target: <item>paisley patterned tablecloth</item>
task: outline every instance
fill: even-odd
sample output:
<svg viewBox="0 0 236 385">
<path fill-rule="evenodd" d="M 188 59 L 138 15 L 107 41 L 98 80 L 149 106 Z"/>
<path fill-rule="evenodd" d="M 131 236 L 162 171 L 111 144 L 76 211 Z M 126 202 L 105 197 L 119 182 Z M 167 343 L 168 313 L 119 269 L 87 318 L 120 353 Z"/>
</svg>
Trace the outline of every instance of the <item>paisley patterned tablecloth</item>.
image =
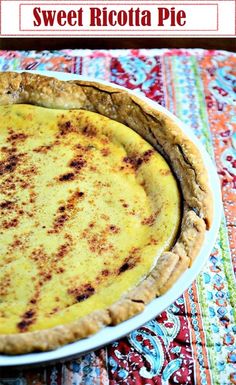
<svg viewBox="0 0 236 385">
<path fill-rule="evenodd" d="M 129 385 L 208 384 L 221 385 L 236 384 L 236 328 L 235 317 L 236 290 L 235 281 L 236 259 L 236 105 L 236 54 L 223 51 L 186 50 L 113 50 L 107 51 L 73 50 L 34 52 L 0 51 L 0 70 L 30 69 L 72 72 L 107 80 L 140 92 L 169 109 L 188 125 L 202 142 L 216 164 L 221 181 L 224 206 L 224 212 L 217 242 L 203 271 L 189 289 L 164 312 L 138 330 L 134 331 L 128 336 L 104 348 L 86 355 L 74 361 L 49 367 L 21 371 L 9 370 L 0 372 L 0 385 L 73 385 L 82 384 L 113 385 L 120 384 Z"/>
</svg>

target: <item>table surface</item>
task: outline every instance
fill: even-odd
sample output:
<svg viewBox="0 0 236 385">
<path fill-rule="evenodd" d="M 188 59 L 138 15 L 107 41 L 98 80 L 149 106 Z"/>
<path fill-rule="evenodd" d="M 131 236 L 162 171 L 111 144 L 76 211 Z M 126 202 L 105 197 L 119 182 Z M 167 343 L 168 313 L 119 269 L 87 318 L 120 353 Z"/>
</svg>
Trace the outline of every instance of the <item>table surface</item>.
<svg viewBox="0 0 236 385">
<path fill-rule="evenodd" d="M 42 368 L 23 370 L 9 369 L 0 371 L 0 385 L 69 385 L 86 384 L 112 385 L 121 384 L 131 385 L 206 384 L 221 385 L 236 384 L 236 357 L 235 338 L 236 332 L 235 311 L 236 287 L 235 282 L 236 260 L 236 118 L 236 53 L 221 51 L 161 49 L 136 49 L 134 50 L 72 50 L 36 52 L 32 51 L 0 51 L 0 70 L 32 69 L 61 71 L 80 74 L 110 81 L 129 88 L 138 90 L 169 109 L 188 125 L 205 146 L 216 165 L 221 180 L 224 209 L 221 226 L 216 244 L 203 271 L 187 291 L 164 312 L 138 330 L 123 339 L 71 362 Z"/>
</svg>

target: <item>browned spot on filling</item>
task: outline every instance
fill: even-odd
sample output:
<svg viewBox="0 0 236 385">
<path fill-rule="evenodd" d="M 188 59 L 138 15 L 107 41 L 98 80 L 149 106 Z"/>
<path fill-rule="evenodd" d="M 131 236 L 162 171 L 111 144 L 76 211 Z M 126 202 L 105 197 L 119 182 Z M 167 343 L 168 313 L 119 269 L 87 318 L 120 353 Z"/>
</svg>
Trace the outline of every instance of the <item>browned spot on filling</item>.
<svg viewBox="0 0 236 385">
<path fill-rule="evenodd" d="M 75 169 L 75 171 L 79 172 L 82 168 L 86 166 L 87 162 L 82 157 L 82 155 L 79 156 L 71 161 L 69 164 L 70 167 L 74 169 Z"/>
<path fill-rule="evenodd" d="M 124 208 L 128 208 L 129 206 L 129 204 L 123 199 L 119 199 L 119 200 Z"/>
<path fill-rule="evenodd" d="M 151 157 L 155 152 L 153 149 L 150 149 L 146 151 L 142 154 L 141 158 L 143 162 L 148 162 Z"/>
<path fill-rule="evenodd" d="M 131 157 L 132 156 L 128 156 L 124 158 L 123 157 L 123 162 L 133 167 L 133 169 L 137 170 L 143 163 L 147 163 L 151 157 L 154 152 L 156 152 L 152 149 L 150 149 L 146 151 L 140 156 L 135 156 L 135 155 Z M 121 168 L 122 170 L 122 167 Z"/>
<path fill-rule="evenodd" d="M 18 164 L 19 160 L 18 156 L 12 155 L 13 156 L 9 156 L 5 161 L 0 161 L 0 175 L 13 172 L 16 168 L 17 164 Z"/>
<path fill-rule="evenodd" d="M 62 175 L 58 178 L 59 180 L 60 181 L 69 181 L 74 180 L 75 176 L 74 173 L 67 173 Z"/>
<path fill-rule="evenodd" d="M 3 276 L 1 281 L 0 282 L 0 294 L 1 298 L 2 296 L 6 296 L 8 294 L 9 290 L 11 287 L 11 277 L 9 273 L 5 273 Z"/>
<path fill-rule="evenodd" d="M 101 272 L 101 274 L 103 277 L 107 277 L 110 273 L 108 269 L 103 269 Z"/>
<path fill-rule="evenodd" d="M 29 182 L 22 179 L 20 179 L 18 180 L 20 187 L 23 189 L 32 187 L 31 186 L 31 184 Z"/>
<path fill-rule="evenodd" d="M 101 254 L 108 251 L 113 249 L 113 245 L 111 243 L 107 243 L 103 236 L 97 235 L 93 235 L 89 240 L 89 247 L 90 251 L 95 252 L 96 252 L 99 254 Z"/>
<path fill-rule="evenodd" d="M 32 298 L 30 301 L 31 304 L 36 304 L 37 303 L 37 299 L 36 298 Z"/>
<path fill-rule="evenodd" d="M 25 140 L 28 137 L 20 133 L 15 133 L 10 129 L 10 135 L 7 140 L 13 147 L 7 147 L 2 151 L 6 153 L 6 159 L 0 162 L 0 174 L 2 177 L 1 183 L 2 191 L 5 196 L 5 200 L 0 205 L 0 212 L 2 216 L 2 226 L 6 229 L 16 227 L 18 224 L 21 216 L 26 215 L 31 216 L 34 214 L 24 210 L 23 211 L 24 206 L 30 203 L 35 203 L 36 197 L 33 188 L 33 178 L 37 173 L 37 169 L 36 165 L 29 165 L 28 163 L 27 154 L 18 152 L 16 147 L 17 142 Z M 17 191 L 30 188 L 29 195 L 29 201 L 27 197 L 25 203 L 17 199 Z M 7 210 L 8 217 L 3 218 Z"/>
<path fill-rule="evenodd" d="M 34 323 L 36 318 L 35 315 L 35 311 L 31 309 L 30 309 L 23 314 L 22 319 L 17 325 L 18 328 L 20 332 L 26 332 L 28 330 L 29 326 L 33 324 Z"/>
<path fill-rule="evenodd" d="M 36 311 L 33 309 L 37 306 L 35 306 L 38 302 L 40 297 L 41 291 L 41 289 L 44 283 L 51 279 L 50 275 L 51 273 L 47 273 L 45 270 L 45 276 L 48 274 L 48 277 L 45 277 L 45 279 L 41 276 L 43 275 L 39 273 L 39 275 L 35 276 L 32 277 L 32 281 L 35 282 L 34 290 L 34 294 L 33 295 L 29 301 L 29 305 L 32 312 Z M 46 265 L 46 261 L 40 266 L 39 267 L 43 270 L 40 270 L 40 272 L 44 272 L 43 268 L 47 269 Z M 40 276 L 40 278 L 38 281 L 38 276 Z"/>
<path fill-rule="evenodd" d="M 1 152 L 9 154 L 11 154 L 11 155 L 15 153 L 16 151 L 17 153 L 17 149 L 16 147 L 12 147 L 2 146 L 1 148 Z"/>
<path fill-rule="evenodd" d="M 36 166 L 31 166 L 23 170 L 21 170 L 22 175 L 28 176 L 32 175 L 36 175 L 37 174 L 37 170 Z"/>
<path fill-rule="evenodd" d="M 52 315 L 58 312 L 60 309 L 59 307 L 54 307 L 56 308 L 53 308 L 49 314 Z"/>
<path fill-rule="evenodd" d="M 1 182 L 1 186 L 3 190 L 4 188 L 4 194 L 9 197 L 13 195 L 14 193 L 15 187 L 16 189 L 16 183 L 15 185 L 13 177 L 9 177 L 7 178 L 3 181 Z"/>
<path fill-rule="evenodd" d="M 72 124 L 71 121 L 65 121 L 67 122 L 62 122 L 58 123 L 59 131 L 60 135 L 62 135 L 62 136 L 74 131 L 75 131 L 75 129 Z"/>
<path fill-rule="evenodd" d="M 90 168 L 90 171 L 96 172 L 97 171 L 97 167 L 95 166 L 90 166 L 89 170 Z"/>
<path fill-rule="evenodd" d="M 118 226 L 114 225 L 109 225 L 107 229 L 111 231 L 112 233 L 116 234 L 120 232 L 120 228 Z"/>
<path fill-rule="evenodd" d="M 25 237 L 24 239 L 24 235 L 22 235 L 22 239 L 20 239 L 15 235 L 14 234 L 13 241 L 10 245 L 9 243 L 8 249 L 10 253 L 12 253 L 17 249 L 23 250 L 25 248 L 26 244 L 27 243 Z"/>
<path fill-rule="evenodd" d="M 160 212 L 160 210 L 157 210 L 157 211 L 153 213 L 148 217 L 144 218 L 141 222 L 142 225 L 146 225 L 151 226 L 154 224 L 157 217 Z"/>
<path fill-rule="evenodd" d="M 88 124 L 87 126 L 83 128 L 82 132 L 85 136 L 89 137 L 93 137 L 96 136 L 97 132 L 95 127 L 91 124 Z"/>
<path fill-rule="evenodd" d="M 119 275 L 126 271 L 131 269 L 135 267 L 140 260 L 140 249 L 138 248 L 132 248 L 132 249 L 128 256 L 124 261 L 124 262 L 120 267 L 118 270 L 117 274 Z"/>
<path fill-rule="evenodd" d="M 58 265 L 63 257 L 64 258 L 71 249 L 73 241 L 72 237 L 68 234 L 65 234 L 65 243 L 59 246 L 55 254 L 48 255 L 42 246 L 32 251 L 31 258 L 37 264 L 38 270 L 37 276 L 31 278 L 35 286 L 34 293 L 29 302 L 29 305 L 36 305 L 40 297 L 41 289 L 47 282 L 51 280 L 54 274 L 59 274 L 64 272 L 64 268 L 59 266 Z"/>
<path fill-rule="evenodd" d="M 51 145 L 43 145 L 38 147 L 33 150 L 34 152 L 39 153 L 43 153 L 43 154 L 48 152 L 52 147 L 52 143 Z"/>
<path fill-rule="evenodd" d="M 82 153 L 87 152 L 96 147 L 94 147 L 94 146 L 90 144 L 90 145 L 85 146 L 79 143 L 80 144 L 75 145 L 74 148 L 76 150 L 81 150 Z"/>
<path fill-rule="evenodd" d="M 36 199 L 37 195 L 36 194 L 32 189 L 29 194 L 30 196 L 29 202 L 33 204 L 34 203 L 36 202 Z"/>
<path fill-rule="evenodd" d="M 56 217 L 53 223 L 53 228 L 49 230 L 48 231 L 49 235 L 51 233 L 58 233 L 63 227 L 65 223 L 69 220 L 74 209 L 78 201 L 79 200 L 84 197 L 84 192 L 79 191 L 75 191 L 69 198 L 67 202 L 63 205 L 59 206 L 58 210 L 57 211 Z"/>
<path fill-rule="evenodd" d="M 20 331 L 21 332 L 25 332 L 29 329 L 27 328 L 34 322 L 31 320 L 23 320 L 17 324 L 17 326 Z"/>
<path fill-rule="evenodd" d="M 110 141 L 109 138 L 103 135 L 103 136 L 100 137 L 101 143 L 105 145 L 109 144 Z"/>
<path fill-rule="evenodd" d="M 9 142 L 13 144 L 14 143 L 15 145 L 15 142 L 25 141 L 26 140 L 28 136 L 26 134 L 22 133 L 15 133 L 11 130 L 9 130 L 10 134 L 7 139 L 7 142 Z"/>
<path fill-rule="evenodd" d="M 2 227 L 5 229 L 13 228 L 18 226 L 19 221 L 18 218 L 13 218 L 15 219 L 9 220 L 10 221 L 4 220 L 2 223 Z"/>
<path fill-rule="evenodd" d="M 160 174 L 164 176 L 167 176 L 171 174 L 171 171 L 167 169 L 163 170 L 160 170 Z"/>
<path fill-rule="evenodd" d="M 49 269 L 47 266 L 47 265 L 49 258 L 49 257 L 45 250 L 43 246 L 41 246 L 34 250 L 33 250 L 30 256 L 30 257 L 36 264 L 39 270 L 39 274 L 41 281 L 42 282 L 43 282 L 42 279 L 46 281 L 50 278 L 46 275 L 48 275 L 50 270 Z"/>
<path fill-rule="evenodd" d="M 1 203 L 0 206 L 1 209 L 6 209 L 8 210 L 13 208 L 14 204 L 14 202 L 10 201 L 5 201 Z"/>
<path fill-rule="evenodd" d="M 127 164 L 132 166 L 133 168 L 137 168 L 142 162 L 141 163 L 141 158 L 127 157 L 129 156 L 123 158 L 123 162 Z"/>
<path fill-rule="evenodd" d="M 119 275 L 132 267 L 130 265 L 128 262 L 126 262 L 119 268 L 118 272 L 118 276 Z"/>
<path fill-rule="evenodd" d="M 52 230 L 48 230 L 48 233 L 58 233 L 63 226 L 64 226 L 65 222 L 69 220 L 69 216 L 67 214 L 63 214 L 59 216 L 55 219 L 55 220 L 53 224 L 53 228 Z"/>
<path fill-rule="evenodd" d="M 66 207 L 67 210 L 72 211 L 75 207 L 76 203 L 77 204 L 79 198 L 79 200 L 84 197 L 84 192 L 79 191 L 75 191 L 70 197 L 67 202 Z"/>
<path fill-rule="evenodd" d="M 103 182 L 100 180 L 96 180 L 94 183 L 94 187 L 96 188 L 109 187 L 107 188 L 111 187 L 111 184 L 107 182 Z"/>
<path fill-rule="evenodd" d="M 150 240 L 148 244 L 146 245 L 157 245 L 158 243 L 157 239 L 156 239 L 152 237 L 150 237 Z"/>
<path fill-rule="evenodd" d="M 71 243 L 69 242 L 67 242 L 65 243 L 60 246 L 59 246 L 58 250 L 56 254 L 56 259 L 55 257 L 56 261 L 57 261 L 63 258 L 68 254 L 71 249 Z M 59 268 L 58 271 L 58 272 L 62 273 L 64 270 L 63 268 Z"/>
<path fill-rule="evenodd" d="M 43 282 L 44 282 L 48 281 L 52 279 L 52 274 L 45 271 L 41 271 L 40 273 L 39 271 L 39 277 L 40 275 L 43 280 Z"/>
<path fill-rule="evenodd" d="M 101 152 L 104 157 L 105 157 L 109 156 L 111 152 L 109 148 L 105 148 L 101 149 Z"/>
<path fill-rule="evenodd" d="M 100 255 L 106 252 L 111 251 L 114 249 L 113 245 L 107 241 L 107 230 L 105 229 L 99 232 L 93 233 L 92 230 L 94 228 L 89 225 L 89 227 L 85 229 L 82 233 L 82 234 L 81 238 L 85 238 L 87 240 L 88 246 L 90 251 L 99 255 Z"/>
<path fill-rule="evenodd" d="M 90 283 L 82 285 L 81 286 L 76 288 L 68 289 L 68 294 L 73 295 L 75 298 L 77 302 L 81 302 L 87 299 L 92 296 L 95 292 L 95 290 L 94 288 Z"/>
<path fill-rule="evenodd" d="M 71 250 L 73 243 L 73 239 L 71 235 L 67 234 L 65 234 L 65 241 L 62 245 L 58 246 L 56 253 L 53 255 L 50 261 L 50 268 L 52 273 L 54 273 L 54 272 L 58 274 L 61 273 L 63 273 L 65 269 L 62 267 L 58 266 L 58 264 Z"/>
<path fill-rule="evenodd" d="M 24 318 L 29 319 L 33 318 L 35 314 L 36 313 L 32 310 L 30 310 L 26 312 L 25 311 Z"/>
</svg>

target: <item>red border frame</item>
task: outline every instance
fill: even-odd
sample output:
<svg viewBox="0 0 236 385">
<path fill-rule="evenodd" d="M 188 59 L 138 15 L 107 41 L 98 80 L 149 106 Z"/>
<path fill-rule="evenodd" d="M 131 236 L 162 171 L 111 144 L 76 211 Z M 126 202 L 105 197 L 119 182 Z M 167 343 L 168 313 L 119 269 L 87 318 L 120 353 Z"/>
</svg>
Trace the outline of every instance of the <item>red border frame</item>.
<svg viewBox="0 0 236 385">
<path fill-rule="evenodd" d="M 73 37 L 112 37 L 166 37 L 197 37 L 214 37 L 218 38 L 223 37 L 232 37 L 236 36 L 236 0 L 228 0 L 234 2 L 235 24 L 235 34 L 209 34 L 207 35 L 203 32 L 212 31 L 219 31 L 219 2 L 223 2 L 226 0 L 216 0 L 218 3 L 207 3 L 199 2 L 200 0 L 196 3 L 185 3 L 186 0 L 183 1 L 183 3 L 168 3 L 169 0 L 162 0 L 164 5 L 168 4 L 169 5 L 217 5 L 217 30 L 175 30 L 145 30 L 145 32 L 152 32 L 151 34 L 147 33 L 143 35 L 142 31 L 136 30 L 136 33 L 132 34 L 131 33 L 127 34 L 107 34 L 106 32 L 114 31 L 115 30 L 96 31 L 92 34 L 74 34 L 72 30 L 67 30 L 71 34 L 53 34 L 47 35 L 48 30 L 36 30 L 40 32 L 45 32 L 45 34 L 34 35 L 24 34 L 2 34 L 2 19 L 1 21 L 2 14 L 2 1 L 7 1 L 5 0 L 0 0 L 0 36 L 11 37 Z M 200 33 L 198 34 L 189 34 L 175 35 L 170 34 L 160 35 L 155 35 L 154 32 L 161 32 L 159 31 L 174 33 L 174 32 L 197 31 Z M 96 3 L 60 3 L 60 5 L 70 5 L 87 4 L 96 5 Z M 36 5 L 38 4 L 30 3 L 25 4 L 23 3 L 29 0 L 21 0 L 20 9 L 22 5 Z M 96 0 L 101 4 L 108 5 L 102 0 Z M 133 5 L 137 5 L 137 3 L 132 3 L 126 1 L 125 4 Z M 145 0 L 150 2 L 148 3 L 143 3 L 143 5 L 150 5 L 151 0 Z M 53 30 L 53 32 L 61 31 L 62 32 L 66 30 L 54 30 Z M 135 30 L 123 30 L 122 31 L 126 31 L 135 32 Z M 35 32 L 35 30 L 22 30 L 31 32 Z M 51 5 L 55 5 L 55 3 L 45 3 Z M 19 21 L 19 27 L 21 27 L 20 20 Z M 85 30 L 81 32 L 91 31 L 89 30 Z M 109 0 L 115 2 L 118 0 Z M 6 0 L 8 1 L 14 1 L 16 0 Z M 121 2 L 120 5 L 124 5 Z"/>
</svg>

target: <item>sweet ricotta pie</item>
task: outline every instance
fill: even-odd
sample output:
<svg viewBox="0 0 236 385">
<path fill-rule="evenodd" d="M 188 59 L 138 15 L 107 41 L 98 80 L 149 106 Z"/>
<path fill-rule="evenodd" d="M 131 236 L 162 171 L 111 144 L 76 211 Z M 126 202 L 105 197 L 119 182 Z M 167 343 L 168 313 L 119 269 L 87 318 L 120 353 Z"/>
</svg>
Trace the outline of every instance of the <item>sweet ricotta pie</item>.
<svg viewBox="0 0 236 385">
<path fill-rule="evenodd" d="M 212 215 L 211 194 L 208 187 L 207 176 L 200 154 L 193 143 L 186 138 L 179 127 L 167 116 L 125 91 L 98 83 L 78 81 L 63 82 L 56 79 L 28 73 L 0 73 L 0 233 L 0 353 L 14 354 L 49 350 L 90 335 L 107 325 L 115 325 L 142 311 L 147 303 L 170 288 L 176 280 L 191 264 L 201 247 L 206 229 L 210 227 Z"/>
</svg>

